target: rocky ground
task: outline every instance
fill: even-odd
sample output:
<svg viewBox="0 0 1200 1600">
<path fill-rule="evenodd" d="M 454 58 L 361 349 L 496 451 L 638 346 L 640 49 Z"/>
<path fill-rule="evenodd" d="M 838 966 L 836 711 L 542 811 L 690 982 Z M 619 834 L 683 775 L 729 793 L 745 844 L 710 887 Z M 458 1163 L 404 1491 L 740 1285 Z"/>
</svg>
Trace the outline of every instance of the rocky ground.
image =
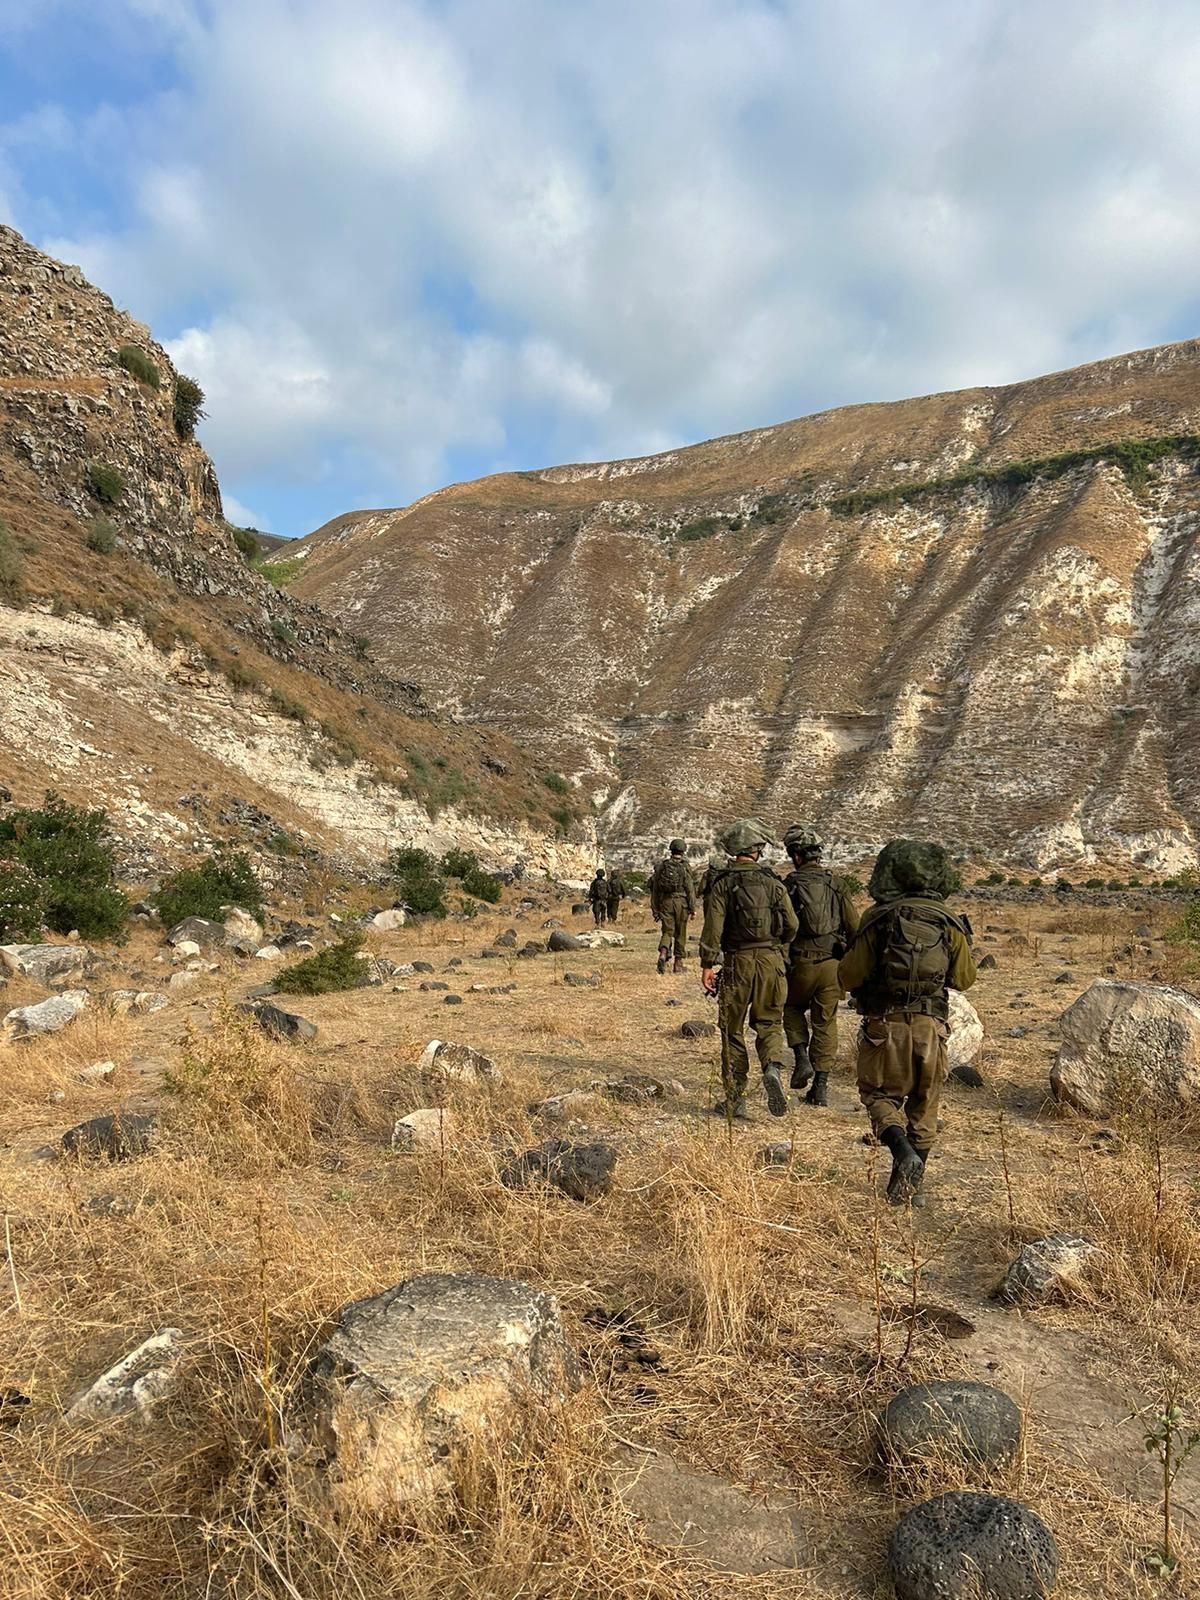
<svg viewBox="0 0 1200 1600">
<path fill-rule="evenodd" d="M 1169 1397 L 1200 1427 L 1200 1222 L 1193 1123 L 1128 1108 L 1104 1123 L 1058 1111 L 1048 1092 L 1060 1013 L 1099 975 L 1186 982 L 1157 907 L 972 906 L 980 953 L 993 956 L 972 996 L 985 1026 L 982 1088 L 949 1087 L 926 1211 L 894 1213 L 878 1200 L 887 1158 L 868 1141 L 850 1077 L 851 1023 L 828 1111 L 800 1107 L 732 1129 L 707 1114 L 718 1076 L 715 1039 L 683 1024 L 716 1020 L 697 975 L 657 978 L 645 913 L 626 910 L 623 946 L 520 957 L 553 919 L 579 932 L 568 898 L 537 887 L 493 916 L 371 934 L 372 950 L 400 970 L 360 991 L 276 1002 L 317 1025 L 309 1042 L 279 1042 L 236 1009 L 279 965 L 210 951 L 189 978 L 149 925 L 86 976 L 86 987 L 165 994 L 165 1008 L 123 1018 L 94 1003 L 60 1033 L 0 1047 L 6 1097 L 0 1179 L 10 1249 L 0 1290 L 0 1469 L 8 1556 L 0 1592 L 15 1595 L 592 1596 L 761 1595 L 863 1600 L 888 1593 L 886 1545 L 900 1515 L 942 1489 L 996 1489 L 1041 1514 L 1059 1543 L 1059 1594 L 1074 1599 L 1196 1593 L 1200 1471 L 1186 1466 L 1174 1492 L 1181 1570 L 1158 1579 L 1144 1563 L 1161 1538 L 1159 1467 L 1143 1438 Z M 294 1422 L 304 1372 L 342 1306 L 426 1272 L 483 1272 L 555 1295 L 584 1381 L 520 1454 L 482 1462 L 437 1518 L 411 1516 L 386 1530 L 354 1516 L 337 1521 L 306 1498 Z M 879 1465 L 878 1415 L 910 1385 L 952 1378 L 1000 1388 L 1025 1414 L 1017 1455 L 986 1470 L 942 1458 L 919 1469 Z M 1063 1303 L 1006 1306 L 993 1293 L 1023 1246 L 1054 1232 L 1082 1236 L 1099 1247 Z M 551 1183 L 508 1187 L 513 1156 L 555 1138 L 611 1146 L 617 1164 L 585 1169 L 574 1199 Z M 81 1395 L 123 1356 L 159 1335 L 136 1371 L 165 1370 L 125 1415 Z M 127 1160 L 83 1150 L 49 1159 L 67 1129 L 112 1112 L 124 1119 Z M 494 1078 L 431 1073 L 426 1046 L 437 1038 L 476 1047 L 498 1068 Z M 47 986 L 17 975 L 5 986 L 3 1009 L 46 998 Z M 157 1117 L 148 1153 L 137 1154 L 139 1114 Z M 778 1164 L 761 1165 L 761 1150 L 782 1140 Z"/>
</svg>

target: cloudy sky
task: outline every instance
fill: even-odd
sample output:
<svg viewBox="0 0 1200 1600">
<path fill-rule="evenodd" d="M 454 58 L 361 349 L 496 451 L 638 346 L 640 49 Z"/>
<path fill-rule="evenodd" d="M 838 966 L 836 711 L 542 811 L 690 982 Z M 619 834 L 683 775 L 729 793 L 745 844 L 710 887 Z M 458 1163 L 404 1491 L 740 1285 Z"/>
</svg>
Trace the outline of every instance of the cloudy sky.
<svg viewBox="0 0 1200 1600">
<path fill-rule="evenodd" d="M 296 535 L 353 506 L 401 504 L 442 483 L 496 470 L 639 453 L 845 403 L 1013 379 L 1200 331 L 1200 11 L 1190 0 L 671 0 L 83 0 L 0 0 L 0 218 L 85 271 L 152 328 L 210 397 L 202 437 L 216 460 L 231 517 Z"/>
</svg>

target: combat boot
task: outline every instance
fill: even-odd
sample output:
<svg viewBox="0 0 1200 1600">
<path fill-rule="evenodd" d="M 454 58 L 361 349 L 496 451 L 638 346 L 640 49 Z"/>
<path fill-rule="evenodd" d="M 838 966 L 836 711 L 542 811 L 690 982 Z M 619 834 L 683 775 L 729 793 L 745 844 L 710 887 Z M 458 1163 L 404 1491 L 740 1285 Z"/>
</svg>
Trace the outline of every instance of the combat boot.
<svg viewBox="0 0 1200 1600">
<path fill-rule="evenodd" d="M 805 1096 L 805 1103 L 810 1105 L 824 1107 L 828 1107 L 828 1072 L 817 1070 L 814 1075 L 812 1084 L 808 1092 Z"/>
<path fill-rule="evenodd" d="M 673 965 L 673 973 L 676 975 L 682 974 L 685 969 L 683 960 L 679 958 L 675 958 Z"/>
<path fill-rule="evenodd" d="M 657 973 L 662 976 L 667 970 L 668 952 L 660 948 L 656 968 Z"/>
<path fill-rule="evenodd" d="M 807 1047 L 799 1044 L 792 1046 L 794 1065 L 790 1081 L 790 1087 L 794 1092 L 803 1089 L 814 1075 Z"/>
<path fill-rule="evenodd" d="M 782 1082 L 780 1066 L 773 1064 L 763 1069 L 763 1082 L 769 1110 L 774 1117 L 785 1116 L 787 1109 L 787 1101 Z"/>
<path fill-rule="evenodd" d="M 920 1191 L 925 1171 L 925 1166 L 921 1156 L 910 1143 L 903 1129 L 891 1126 L 881 1134 L 881 1141 L 891 1152 L 893 1160 L 892 1170 L 887 1187 L 887 1197 L 890 1204 L 897 1206 L 913 1201 Z"/>
<path fill-rule="evenodd" d="M 713 1115 L 727 1118 L 731 1117 L 736 1120 L 747 1121 L 752 1120 L 744 1094 L 736 1097 L 731 1108 L 726 1100 L 720 1100 L 712 1106 L 711 1111 Z"/>
</svg>

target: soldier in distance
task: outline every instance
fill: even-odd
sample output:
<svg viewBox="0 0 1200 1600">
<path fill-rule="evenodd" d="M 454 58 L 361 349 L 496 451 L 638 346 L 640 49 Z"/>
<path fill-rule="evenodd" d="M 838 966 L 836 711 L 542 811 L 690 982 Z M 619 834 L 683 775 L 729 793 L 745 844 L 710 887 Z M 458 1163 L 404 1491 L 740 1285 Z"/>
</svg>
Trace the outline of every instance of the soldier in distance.
<svg viewBox="0 0 1200 1600">
<path fill-rule="evenodd" d="M 592 907 L 595 925 L 599 926 L 605 922 L 607 916 L 609 887 L 606 878 L 605 869 L 599 868 L 588 889 L 587 898 Z"/>
<path fill-rule="evenodd" d="M 805 1102 L 822 1108 L 828 1104 L 828 1077 L 836 1062 L 838 1042 L 837 1012 L 842 996 L 837 963 L 849 947 L 858 928 L 859 916 L 844 885 L 820 862 L 824 843 L 812 829 L 794 823 L 785 833 L 784 845 L 794 868 L 784 881 L 799 923 L 799 931 L 788 956 L 788 993 L 784 1016 L 785 1033 L 795 1061 L 789 1087 L 800 1091 L 812 1080 Z"/>
<path fill-rule="evenodd" d="M 858 1089 L 876 1135 L 894 1158 L 886 1194 L 893 1205 L 918 1200 L 927 1160 L 936 1138 L 940 1094 L 947 1070 L 948 988 L 967 990 L 976 979 L 969 920 L 948 910 L 944 897 L 959 885 L 944 849 L 937 844 L 895 839 L 882 848 L 868 887 L 875 906 L 865 914 L 853 943 L 839 964 L 839 980 L 862 1016 L 857 1062 Z"/>
<path fill-rule="evenodd" d="M 760 863 L 770 838 L 761 824 L 750 818 L 737 821 L 719 841 L 733 860 L 715 879 L 709 894 L 700 946 L 703 986 L 710 995 L 717 992 L 715 965 L 723 957 L 719 997 L 723 1100 L 712 1109 L 728 1118 L 748 1116 L 744 1105 L 750 1064 L 744 1031 L 747 1014 L 753 1031 L 770 1112 L 777 1117 L 786 1113 L 787 1101 L 782 1079 L 787 1051 L 782 1023 L 787 986 L 784 952 L 798 932 L 797 920 L 783 882 Z"/>
<path fill-rule="evenodd" d="M 698 890 L 703 910 L 707 913 L 707 906 L 713 883 L 718 875 L 726 869 L 729 864 L 729 858 L 723 853 L 710 856 L 706 869 L 700 880 Z"/>
<path fill-rule="evenodd" d="M 619 870 L 613 870 L 609 872 L 607 883 L 607 921 L 612 924 L 617 923 L 621 902 L 626 894 L 626 886 L 622 875 Z"/>
<path fill-rule="evenodd" d="M 663 974 L 673 954 L 675 974 L 684 971 L 688 923 L 696 908 L 695 883 L 686 860 L 686 846 L 682 839 L 672 839 L 669 845 L 669 853 L 654 869 L 649 885 L 652 915 L 660 924 L 657 972 Z"/>
</svg>

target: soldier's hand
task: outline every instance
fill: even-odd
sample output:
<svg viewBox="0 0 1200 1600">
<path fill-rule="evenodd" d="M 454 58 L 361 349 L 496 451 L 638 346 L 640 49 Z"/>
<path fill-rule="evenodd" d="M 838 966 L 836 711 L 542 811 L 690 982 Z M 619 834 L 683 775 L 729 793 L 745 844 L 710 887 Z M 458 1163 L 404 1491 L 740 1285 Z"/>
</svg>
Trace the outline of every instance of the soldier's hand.
<svg viewBox="0 0 1200 1600">
<path fill-rule="evenodd" d="M 717 986 L 715 969 L 711 967 L 704 967 L 702 970 L 702 985 L 706 993 L 711 996 L 715 996 L 717 992 Z"/>
</svg>

